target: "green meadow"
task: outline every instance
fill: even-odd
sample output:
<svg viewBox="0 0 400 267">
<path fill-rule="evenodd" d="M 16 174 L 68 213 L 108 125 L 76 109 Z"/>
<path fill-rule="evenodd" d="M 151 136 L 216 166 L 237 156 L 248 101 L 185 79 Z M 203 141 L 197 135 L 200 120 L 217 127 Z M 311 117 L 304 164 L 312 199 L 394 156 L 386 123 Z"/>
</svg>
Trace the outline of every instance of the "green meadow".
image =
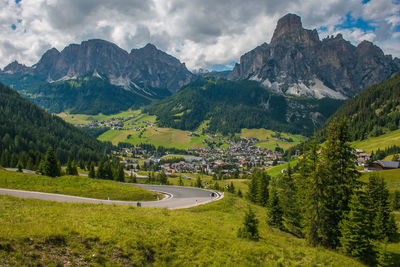
<svg viewBox="0 0 400 267">
<path fill-rule="evenodd" d="M 119 206 L 61 203 L 27 199 L 21 199 L 0 195 L 0 257 L 2 265 L 16 266 L 27 265 L 57 266 L 61 265 L 86 266 L 212 266 L 363 266 L 359 262 L 330 250 L 308 246 L 304 240 L 267 226 L 265 222 L 265 209 L 251 204 L 240 198 L 227 194 L 224 199 L 209 204 L 182 210 L 170 210 Z M 261 239 L 257 242 L 237 238 L 237 229 L 241 227 L 245 211 L 250 204 L 255 211 L 258 219 Z"/>
<path fill-rule="evenodd" d="M 360 141 L 353 142 L 353 146 L 357 148 L 362 149 L 367 152 L 370 153 L 373 151 L 377 151 L 379 149 L 383 150 L 384 149 L 391 146 L 395 145 L 400 146 L 400 129 L 385 134 L 377 137 L 371 137 L 367 139 Z"/>
<path fill-rule="evenodd" d="M 52 178 L 35 174 L 26 174 L 2 170 L 0 168 L 0 188 L 23 190 L 70 195 L 91 198 L 117 200 L 135 201 L 156 200 L 159 195 L 156 193 L 134 186 L 122 184 L 114 181 L 95 179 L 78 176 L 65 176 Z"/>
<path fill-rule="evenodd" d="M 293 146 L 303 142 L 307 140 L 307 138 L 301 135 L 296 135 L 288 133 L 280 133 L 281 138 L 290 138 L 294 141 L 290 142 L 277 140 L 273 135 L 277 135 L 278 133 L 274 131 L 261 128 L 262 129 L 243 129 L 239 135 L 247 138 L 251 137 L 255 137 L 260 140 L 255 145 L 263 148 L 267 148 L 273 150 L 278 146 L 284 149 L 287 149 Z"/>
</svg>

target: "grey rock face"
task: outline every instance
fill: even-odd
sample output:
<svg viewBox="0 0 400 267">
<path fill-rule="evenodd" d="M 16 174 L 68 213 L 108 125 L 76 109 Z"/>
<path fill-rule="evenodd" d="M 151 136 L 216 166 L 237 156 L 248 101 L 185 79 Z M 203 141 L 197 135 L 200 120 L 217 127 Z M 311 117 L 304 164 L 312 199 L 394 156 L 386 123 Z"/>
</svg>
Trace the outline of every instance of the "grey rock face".
<svg viewBox="0 0 400 267">
<path fill-rule="evenodd" d="M 228 78 L 235 80 L 243 80 L 247 79 L 259 81 L 265 86 L 287 95 L 303 95 L 318 98 L 327 97 L 343 99 L 353 96 L 370 85 L 387 79 L 400 69 L 400 60 L 384 54 L 380 48 L 367 41 L 362 42 L 357 47 L 345 40 L 340 33 L 335 37 L 329 37 L 321 41 L 316 30 L 303 29 L 300 16 L 288 14 L 279 20 L 270 44 L 265 43 L 242 56 L 240 60 L 240 64 L 236 64 Z"/>
<path fill-rule="evenodd" d="M 159 89 L 175 92 L 183 86 L 194 80 L 195 76 L 177 59 L 159 50 L 154 45 L 149 44 L 140 49 L 134 49 L 129 53 L 112 43 L 102 40 L 95 39 L 82 42 L 80 45 L 76 44 L 72 44 L 66 47 L 60 52 L 54 48 L 47 51 L 42 57 L 38 63 L 29 68 L 13 63 L 6 67 L 4 72 L 26 72 L 45 79 L 49 82 L 65 80 L 92 73 L 95 76 L 103 77 L 109 79 L 111 83 L 130 89 L 155 92 Z"/>
</svg>

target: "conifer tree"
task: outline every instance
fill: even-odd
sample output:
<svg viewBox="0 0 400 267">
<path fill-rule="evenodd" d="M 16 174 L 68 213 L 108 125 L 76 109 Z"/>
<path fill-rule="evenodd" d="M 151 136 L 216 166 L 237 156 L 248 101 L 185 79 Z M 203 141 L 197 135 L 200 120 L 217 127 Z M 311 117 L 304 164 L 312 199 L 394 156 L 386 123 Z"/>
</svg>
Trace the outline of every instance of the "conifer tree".
<svg viewBox="0 0 400 267">
<path fill-rule="evenodd" d="M 91 166 L 87 169 L 89 169 L 88 177 L 91 178 L 95 178 L 96 176 L 95 170 L 95 166 L 93 162 L 89 165 Z"/>
<path fill-rule="evenodd" d="M 246 212 L 244 220 L 243 225 L 238 231 L 238 237 L 252 240 L 257 241 L 259 240 L 258 223 L 258 219 L 257 219 L 255 214 L 251 208 L 250 206 L 247 212 Z"/>
<path fill-rule="evenodd" d="M 260 205 L 265 207 L 267 204 L 269 196 L 269 183 L 270 179 L 269 174 L 268 176 L 266 172 L 259 172 L 258 175 L 259 176 L 258 180 L 256 198 L 256 203 Z"/>
<path fill-rule="evenodd" d="M 368 218 L 369 217 L 365 216 L 368 212 L 365 201 L 365 197 L 364 193 L 360 191 L 353 194 L 350 201 L 349 206 L 350 211 L 346 213 L 344 219 L 341 221 L 340 226 L 341 237 L 340 238 L 340 250 L 347 254 L 360 259 L 366 262 L 371 262 L 373 254 L 373 246 L 370 241 L 370 233 L 368 227 L 365 226 L 368 225 Z"/>
<path fill-rule="evenodd" d="M 35 168 L 34 163 L 34 159 L 33 161 L 32 157 L 29 157 L 26 165 L 26 169 L 30 170 L 34 170 Z"/>
<path fill-rule="evenodd" d="M 183 179 L 182 181 L 182 177 L 183 176 L 179 175 L 178 185 L 180 186 L 184 186 Z"/>
<path fill-rule="evenodd" d="M 10 162 L 10 166 L 11 168 L 15 168 L 17 166 L 18 162 L 18 157 L 16 153 L 12 153 L 11 159 Z"/>
<path fill-rule="evenodd" d="M 359 176 L 355 163 L 355 156 L 352 152 L 352 148 L 350 145 L 350 139 L 347 120 L 343 119 L 339 121 L 335 117 L 328 127 L 327 139 L 324 146 L 318 168 L 318 174 L 321 179 L 321 182 L 324 186 L 322 192 L 323 197 L 321 202 L 320 211 L 320 220 L 318 228 L 318 235 L 322 245 L 334 248 L 338 245 L 338 239 L 340 235 L 339 227 L 339 223 L 343 217 L 344 213 L 348 211 L 348 207 L 351 196 L 356 186 L 356 181 Z"/>
<path fill-rule="evenodd" d="M 54 177 L 59 176 L 61 171 L 60 168 L 59 164 L 54 153 L 52 148 L 50 147 L 49 147 L 46 153 L 43 163 L 42 170 L 43 174 L 47 176 Z"/>
<path fill-rule="evenodd" d="M 293 176 L 291 166 L 289 165 L 286 171 L 280 178 L 279 183 L 280 188 L 279 197 L 280 203 L 282 210 L 282 220 L 283 228 L 287 231 L 292 233 L 298 236 L 302 236 L 301 225 L 302 220 L 301 215 L 300 204 L 298 200 L 298 193 L 296 182 Z"/>
<path fill-rule="evenodd" d="M 72 164 L 69 157 L 68 159 L 66 169 L 66 174 L 69 175 L 73 175 L 72 166 Z"/>
<path fill-rule="evenodd" d="M 196 182 L 196 187 L 201 188 L 202 188 L 202 182 L 200 176 L 198 176 Z"/>
<path fill-rule="evenodd" d="M 319 230 L 321 227 L 321 209 L 324 196 L 324 185 L 320 174 L 318 171 L 319 157 L 318 152 L 320 148 L 317 137 L 314 135 L 304 156 L 300 163 L 300 177 L 305 183 L 304 189 L 305 191 L 303 195 L 305 196 L 304 201 L 304 233 L 309 244 L 314 245 L 314 246 L 319 244 L 321 240 Z"/>
<path fill-rule="evenodd" d="M 386 238 L 390 240 L 392 239 L 397 231 L 396 226 L 393 222 L 391 211 L 390 203 L 389 198 L 389 192 L 383 179 L 374 173 L 369 176 L 369 180 L 366 192 L 368 200 L 368 225 L 374 239 L 383 240 Z"/>
<path fill-rule="evenodd" d="M 104 179 L 106 178 L 106 174 L 104 166 L 104 162 L 102 161 L 100 161 L 96 174 L 96 177 L 100 179 Z"/>
<path fill-rule="evenodd" d="M 77 165 L 75 161 L 72 161 L 71 166 L 71 175 L 78 175 Z"/>
<path fill-rule="evenodd" d="M 259 184 L 258 179 L 258 171 L 254 171 L 251 175 L 251 179 L 249 183 L 247 195 L 247 197 L 251 202 L 255 203 L 257 202 L 258 184 Z"/>
<path fill-rule="evenodd" d="M 22 172 L 23 167 L 24 167 L 22 162 L 23 161 L 19 160 L 16 167 L 18 172 Z"/>
<path fill-rule="evenodd" d="M 235 188 L 233 182 L 231 182 L 228 188 L 228 192 L 229 192 L 233 194 L 235 193 Z"/>
<path fill-rule="evenodd" d="M 124 182 L 125 172 L 124 174 L 124 169 L 122 165 L 118 164 L 118 165 L 115 169 L 114 180 L 115 180 L 119 182 Z"/>
<path fill-rule="evenodd" d="M 270 186 L 269 199 L 267 205 L 267 223 L 271 226 L 281 229 L 282 229 L 282 210 L 280 206 L 279 200 L 278 193 L 275 186 Z"/>
</svg>

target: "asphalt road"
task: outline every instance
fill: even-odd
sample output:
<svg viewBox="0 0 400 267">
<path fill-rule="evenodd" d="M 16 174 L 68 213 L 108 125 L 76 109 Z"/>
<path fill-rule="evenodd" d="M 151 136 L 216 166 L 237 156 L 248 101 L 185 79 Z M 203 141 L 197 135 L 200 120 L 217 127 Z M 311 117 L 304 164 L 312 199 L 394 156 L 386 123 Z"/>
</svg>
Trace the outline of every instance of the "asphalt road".
<svg viewBox="0 0 400 267">
<path fill-rule="evenodd" d="M 158 201 L 144 201 L 140 202 L 140 207 L 168 208 L 166 209 L 178 209 L 192 207 L 198 205 L 207 203 L 221 198 L 224 196 L 212 191 L 198 188 L 188 187 L 153 185 L 136 184 L 134 185 L 153 191 L 164 193 L 167 196 L 163 199 Z M 103 200 L 57 194 L 8 189 L 0 189 L 0 195 L 8 195 L 23 198 L 29 198 L 61 202 L 84 203 L 103 204 L 126 205 L 138 206 L 138 201 L 125 201 Z M 211 197 L 212 193 L 214 193 L 215 197 Z"/>
</svg>

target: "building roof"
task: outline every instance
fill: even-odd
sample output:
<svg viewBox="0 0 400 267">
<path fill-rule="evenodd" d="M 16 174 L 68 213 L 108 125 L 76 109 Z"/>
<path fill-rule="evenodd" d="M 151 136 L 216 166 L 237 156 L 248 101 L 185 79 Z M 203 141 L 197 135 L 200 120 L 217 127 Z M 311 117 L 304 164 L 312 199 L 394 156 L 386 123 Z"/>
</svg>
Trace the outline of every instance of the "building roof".
<svg viewBox="0 0 400 267">
<path fill-rule="evenodd" d="M 398 168 L 399 166 L 399 162 L 397 161 L 388 161 L 378 160 L 377 163 L 383 167 L 386 168 Z"/>
</svg>

